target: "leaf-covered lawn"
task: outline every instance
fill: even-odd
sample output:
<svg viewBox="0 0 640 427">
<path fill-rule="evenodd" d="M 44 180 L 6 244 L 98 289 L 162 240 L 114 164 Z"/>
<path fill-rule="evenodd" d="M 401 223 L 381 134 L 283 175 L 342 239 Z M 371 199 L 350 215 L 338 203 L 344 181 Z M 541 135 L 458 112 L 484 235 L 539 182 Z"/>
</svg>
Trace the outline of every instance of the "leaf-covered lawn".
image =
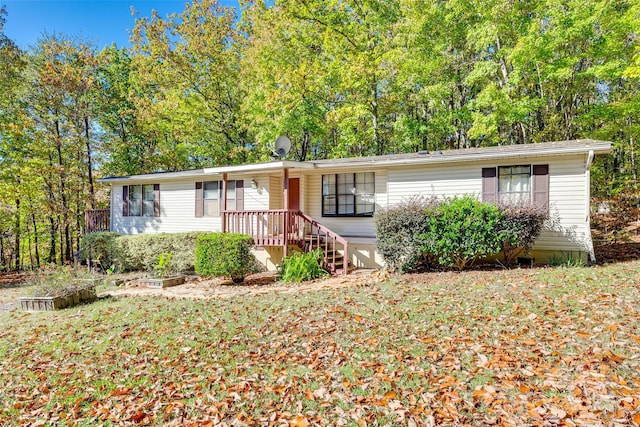
<svg viewBox="0 0 640 427">
<path fill-rule="evenodd" d="M 640 261 L 620 265 L 588 268 L 452 273 L 404 276 L 388 283 L 296 294 L 276 294 L 203 302 L 149 298 L 106 299 L 88 306 L 50 313 L 0 313 L 0 425 L 16 425 L 39 421 L 52 425 L 140 424 L 173 425 L 305 425 L 635 425 L 640 419 Z"/>
</svg>

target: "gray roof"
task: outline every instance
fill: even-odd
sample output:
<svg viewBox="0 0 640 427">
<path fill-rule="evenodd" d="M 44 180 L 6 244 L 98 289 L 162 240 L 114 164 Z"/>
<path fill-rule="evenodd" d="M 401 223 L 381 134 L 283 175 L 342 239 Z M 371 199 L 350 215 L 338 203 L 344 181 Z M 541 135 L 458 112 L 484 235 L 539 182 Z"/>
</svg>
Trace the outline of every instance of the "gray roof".
<svg viewBox="0 0 640 427">
<path fill-rule="evenodd" d="M 514 158 L 526 156 L 545 156 L 594 152 L 594 154 L 606 153 L 610 151 L 612 146 L 612 142 L 587 139 L 513 145 L 505 145 L 436 151 L 421 151 L 412 153 L 390 154 L 386 155 L 318 160 L 311 160 L 303 162 L 288 161 L 284 160 L 252 164 L 224 166 L 174 172 L 160 172 L 140 175 L 102 178 L 98 181 L 105 182 L 119 182 L 181 179 L 185 178 L 218 175 L 225 173 L 243 173 L 248 174 L 281 170 L 285 168 L 296 169 L 334 168 L 352 167 L 356 165 L 365 166 L 372 166 L 443 163 L 448 162 L 462 162 L 506 158 Z"/>
<path fill-rule="evenodd" d="M 566 151 L 588 151 L 592 149 L 597 152 L 604 153 L 610 151 L 612 142 L 587 139 L 540 143 L 508 145 L 502 145 L 487 147 L 478 147 L 458 149 L 427 151 L 362 157 L 316 160 L 310 161 L 317 165 L 327 165 L 349 163 L 382 163 L 390 161 L 421 159 L 429 159 L 438 160 L 453 159 L 460 160 L 464 157 L 472 160 L 478 157 L 497 157 L 517 155 L 528 155 L 546 152 L 550 154 Z"/>
</svg>

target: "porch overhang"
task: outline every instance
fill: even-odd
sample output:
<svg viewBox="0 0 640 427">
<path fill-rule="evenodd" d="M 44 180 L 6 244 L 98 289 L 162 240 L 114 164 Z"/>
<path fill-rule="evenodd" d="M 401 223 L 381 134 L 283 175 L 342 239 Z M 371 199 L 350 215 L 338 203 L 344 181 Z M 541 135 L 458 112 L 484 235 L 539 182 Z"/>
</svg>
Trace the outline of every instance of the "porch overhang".
<svg viewBox="0 0 640 427">
<path fill-rule="evenodd" d="M 129 176 L 109 177 L 98 179 L 98 182 L 112 184 L 156 182 L 184 180 L 205 179 L 208 177 L 221 177 L 226 174 L 236 176 L 278 172 L 286 170 L 306 170 L 315 168 L 313 163 L 304 162 L 288 161 L 284 160 L 271 162 L 242 165 L 233 165 L 174 172 L 161 172 Z"/>
</svg>

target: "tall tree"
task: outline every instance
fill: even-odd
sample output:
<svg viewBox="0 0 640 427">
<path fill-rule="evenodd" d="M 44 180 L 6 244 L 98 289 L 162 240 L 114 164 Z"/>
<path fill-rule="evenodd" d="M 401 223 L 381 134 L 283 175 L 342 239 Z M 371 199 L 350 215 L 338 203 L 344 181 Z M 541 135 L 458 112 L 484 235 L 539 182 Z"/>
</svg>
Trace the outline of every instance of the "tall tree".
<svg viewBox="0 0 640 427">
<path fill-rule="evenodd" d="M 130 53 L 125 49 L 112 45 L 103 49 L 99 56 L 99 66 L 97 70 L 97 82 L 99 90 L 97 94 L 98 122 L 104 132 L 101 136 L 101 151 L 103 162 L 101 173 L 105 175 L 127 175 L 145 173 L 149 173 L 159 169 L 167 169 L 156 149 L 159 142 L 157 135 L 152 132 L 145 133 L 135 101 L 144 98 L 145 94 L 137 91 L 141 88 L 135 82 L 137 71 Z"/>
<path fill-rule="evenodd" d="M 139 96 L 135 100 L 146 133 L 155 133 L 162 144 L 157 147 L 168 169 L 173 169 L 214 164 L 234 163 L 247 161 L 251 155 L 247 148 L 251 142 L 240 119 L 239 108 L 243 94 L 238 83 L 238 53 L 236 41 L 239 36 L 235 26 L 235 13 L 233 8 L 221 7 L 216 0 L 195 0 L 186 4 L 184 12 L 163 18 L 154 11 L 151 18 L 142 18 L 137 21 L 133 34 L 134 50 L 134 65 L 137 70 L 135 77 Z"/>
<path fill-rule="evenodd" d="M 247 94 L 243 106 L 243 112 L 253 135 L 256 139 L 255 149 L 260 153 L 262 158 L 268 158 L 273 148 L 273 144 L 279 135 L 288 135 L 294 144 L 291 156 L 300 161 L 315 157 L 324 153 L 323 144 L 329 133 L 326 114 L 333 104 L 331 100 L 336 96 L 330 74 L 325 72 L 330 62 L 319 40 L 320 33 L 311 22 L 295 19 L 289 9 L 279 4 L 269 7 L 263 2 L 256 2 L 242 15 L 248 37 L 243 50 L 241 78 Z"/>
</svg>

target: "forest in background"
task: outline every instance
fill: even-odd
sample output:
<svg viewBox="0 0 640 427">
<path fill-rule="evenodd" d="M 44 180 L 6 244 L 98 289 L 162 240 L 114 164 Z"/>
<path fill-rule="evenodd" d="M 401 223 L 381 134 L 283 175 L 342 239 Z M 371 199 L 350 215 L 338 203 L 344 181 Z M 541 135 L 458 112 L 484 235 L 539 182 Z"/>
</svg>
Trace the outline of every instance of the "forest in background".
<svg viewBox="0 0 640 427">
<path fill-rule="evenodd" d="M 132 49 L 113 46 L 98 48 L 87 41 L 62 34 L 43 35 L 35 46 L 22 50 L 1 31 L 9 16 L 0 9 L 0 270 L 27 268 L 71 261 L 79 246 L 86 209 L 109 206 L 106 190 L 96 183 L 97 177 L 177 170 L 268 160 L 277 135 L 287 134 L 294 144 L 288 158 L 299 160 L 552 141 L 585 138 L 614 141 L 614 153 L 597 160 L 592 170 L 593 192 L 598 199 L 623 195 L 638 204 L 638 156 L 640 133 L 640 2 L 620 0 L 427 0 L 311 0 L 241 1 L 240 9 L 222 7 L 214 0 L 192 0 L 179 15 L 139 17 L 132 31 Z"/>
</svg>

